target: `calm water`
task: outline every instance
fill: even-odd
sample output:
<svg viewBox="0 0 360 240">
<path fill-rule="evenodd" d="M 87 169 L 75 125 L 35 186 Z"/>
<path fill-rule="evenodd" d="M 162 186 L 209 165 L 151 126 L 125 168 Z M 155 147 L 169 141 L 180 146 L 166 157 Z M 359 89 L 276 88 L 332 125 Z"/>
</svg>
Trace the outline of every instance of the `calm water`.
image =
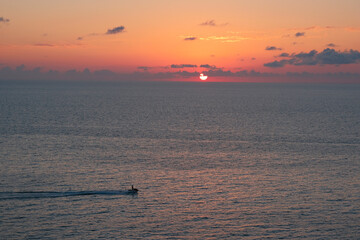
<svg viewBox="0 0 360 240">
<path fill-rule="evenodd" d="M 0 239 L 267 239 L 359 239 L 360 233 L 360 85 L 243 84 L 197 83 L 52 83 L 0 82 Z M 129 195 L 125 192 L 132 184 L 140 190 L 138 195 Z"/>
</svg>

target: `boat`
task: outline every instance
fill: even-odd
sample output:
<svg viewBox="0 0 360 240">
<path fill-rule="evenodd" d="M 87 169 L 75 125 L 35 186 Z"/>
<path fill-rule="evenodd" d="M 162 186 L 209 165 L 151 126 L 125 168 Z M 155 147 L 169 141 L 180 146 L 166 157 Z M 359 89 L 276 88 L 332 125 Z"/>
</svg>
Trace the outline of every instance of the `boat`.
<svg viewBox="0 0 360 240">
<path fill-rule="evenodd" d="M 133 186 L 132 184 L 131 189 L 128 190 L 128 193 L 131 194 L 137 194 L 139 190 L 138 189 L 133 187 Z"/>
</svg>

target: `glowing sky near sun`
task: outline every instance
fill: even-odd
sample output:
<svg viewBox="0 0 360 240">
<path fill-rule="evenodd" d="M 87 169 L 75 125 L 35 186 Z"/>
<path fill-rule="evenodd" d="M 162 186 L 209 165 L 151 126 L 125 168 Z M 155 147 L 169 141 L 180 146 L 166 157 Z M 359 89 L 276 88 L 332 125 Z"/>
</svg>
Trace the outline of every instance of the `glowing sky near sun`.
<svg viewBox="0 0 360 240">
<path fill-rule="evenodd" d="M 134 79 L 145 74 L 154 74 L 179 72 L 179 77 L 187 78 L 192 77 L 191 72 L 199 80 L 199 73 L 205 72 L 209 76 L 240 78 L 251 75 L 298 73 L 306 72 L 312 74 L 345 73 L 360 77 L 360 13 L 360 0 L 304 0 L 300 1 L 268 0 L 243 1 L 239 0 L 185 0 L 179 1 L 157 0 L 117 1 L 79 0 L 75 1 L 65 0 L 60 1 L 44 0 L 0 0 L 0 69 L 22 70 L 43 72 L 54 71 L 64 72 L 73 69 L 82 73 L 84 69 L 89 69 L 90 73 L 101 70 L 122 74 Z"/>
</svg>

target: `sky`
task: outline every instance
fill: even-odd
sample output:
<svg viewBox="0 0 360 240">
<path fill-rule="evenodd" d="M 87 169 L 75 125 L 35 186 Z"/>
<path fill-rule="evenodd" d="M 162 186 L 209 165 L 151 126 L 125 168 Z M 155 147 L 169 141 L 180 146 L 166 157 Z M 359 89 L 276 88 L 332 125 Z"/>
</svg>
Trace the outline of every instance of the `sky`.
<svg viewBox="0 0 360 240">
<path fill-rule="evenodd" d="M 159 0 L 135 0 L 131 1 L 111 0 L 0 0 L 0 80 L 25 79 L 87 80 L 168 81 L 199 81 L 199 73 L 209 76 L 207 81 L 253 82 L 317 82 L 360 83 L 360 0 L 183 0 L 179 1 Z"/>
</svg>

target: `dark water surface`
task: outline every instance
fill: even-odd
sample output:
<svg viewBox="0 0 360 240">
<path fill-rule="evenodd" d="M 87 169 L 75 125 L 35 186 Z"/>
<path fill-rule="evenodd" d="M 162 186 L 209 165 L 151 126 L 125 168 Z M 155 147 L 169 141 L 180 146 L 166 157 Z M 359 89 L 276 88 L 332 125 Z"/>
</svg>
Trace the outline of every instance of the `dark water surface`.
<svg viewBox="0 0 360 240">
<path fill-rule="evenodd" d="M 267 239 L 359 239 L 360 231 L 360 85 L 243 84 L 219 83 L 134 83 L 0 82 L 0 239 Z M 138 194 L 126 194 L 132 184 L 140 190 Z"/>
</svg>

